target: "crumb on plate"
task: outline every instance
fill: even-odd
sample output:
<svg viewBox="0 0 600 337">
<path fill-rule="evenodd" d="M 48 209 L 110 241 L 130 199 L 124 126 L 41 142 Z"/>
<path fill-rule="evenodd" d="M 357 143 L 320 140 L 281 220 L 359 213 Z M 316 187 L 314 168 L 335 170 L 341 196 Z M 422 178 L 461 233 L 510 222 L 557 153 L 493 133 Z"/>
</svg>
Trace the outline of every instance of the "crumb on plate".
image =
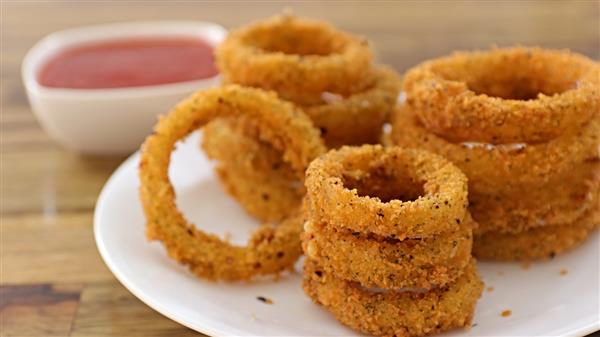
<svg viewBox="0 0 600 337">
<path fill-rule="evenodd" d="M 256 298 L 260 301 L 267 304 L 272 304 L 274 303 L 272 299 L 261 296 L 257 296 Z"/>
</svg>

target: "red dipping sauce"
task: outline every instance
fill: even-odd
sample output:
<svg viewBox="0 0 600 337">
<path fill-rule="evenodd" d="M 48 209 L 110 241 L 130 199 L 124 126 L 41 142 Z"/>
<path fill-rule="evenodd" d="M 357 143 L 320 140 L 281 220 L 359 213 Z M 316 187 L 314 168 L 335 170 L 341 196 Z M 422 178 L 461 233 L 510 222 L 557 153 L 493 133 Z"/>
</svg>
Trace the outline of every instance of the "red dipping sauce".
<svg viewBox="0 0 600 337">
<path fill-rule="evenodd" d="M 215 65 L 212 46 L 199 38 L 185 37 L 152 37 L 105 41 L 67 48 L 48 60 L 39 73 L 38 80 L 42 86 L 57 88 L 91 89 L 135 87 L 173 83 L 203 79 L 215 76 L 218 72 Z"/>
</svg>

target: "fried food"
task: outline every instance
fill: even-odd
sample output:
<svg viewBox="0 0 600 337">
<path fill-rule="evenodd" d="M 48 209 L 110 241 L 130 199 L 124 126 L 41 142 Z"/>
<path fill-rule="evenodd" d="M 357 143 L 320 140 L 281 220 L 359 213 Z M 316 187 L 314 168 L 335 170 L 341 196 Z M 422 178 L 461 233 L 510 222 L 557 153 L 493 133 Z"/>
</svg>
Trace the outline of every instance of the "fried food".
<svg viewBox="0 0 600 337">
<path fill-rule="evenodd" d="M 477 273 L 474 260 L 468 264 L 463 274 L 454 282 L 442 288 L 424 292 L 411 291 L 411 289 L 397 290 L 370 289 L 363 287 L 357 283 L 341 279 L 326 271 L 314 261 L 307 259 L 304 266 L 303 287 L 305 291 L 314 302 L 321 305 L 331 312 L 342 323 L 362 332 L 378 336 L 421 336 L 440 332 L 459 327 L 470 327 L 477 300 L 482 292 L 483 286 Z"/>
<path fill-rule="evenodd" d="M 345 280 L 358 282 L 365 287 L 390 289 L 405 288 L 418 288 L 429 289 L 446 285 L 461 276 L 468 263 L 471 261 L 472 231 L 476 224 L 469 216 L 460 225 L 458 230 L 446 234 L 429 236 L 421 239 L 412 239 L 400 240 L 377 236 L 371 233 L 354 232 L 334 226 L 307 221 L 304 225 L 303 246 L 306 256 L 317 263 L 326 273 L 333 274 Z"/>
<path fill-rule="evenodd" d="M 279 96 L 298 104 L 320 131 L 327 146 L 335 147 L 347 144 L 377 143 L 382 131 L 382 127 L 394 105 L 399 88 L 399 78 L 393 70 L 384 66 L 373 67 L 371 50 L 365 40 L 337 30 L 327 23 L 301 19 L 289 14 L 285 14 L 232 31 L 217 50 L 217 59 L 224 78 L 224 82 L 275 90 Z M 267 222 L 279 221 L 298 205 L 304 193 L 302 183 L 303 177 L 296 176 L 273 147 L 257 138 L 250 119 L 236 118 L 235 124 L 231 121 L 215 121 L 206 128 L 202 148 L 210 158 L 217 160 L 216 172 L 226 191 L 239 202 L 249 214 Z"/>
<path fill-rule="evenodd" d="M 282 153 L 268 143 L 259 139 L 255 128 L 249 128 L 253 123 L 242 118 L 219 118 L 207 124 L 203 131 L 202 147 L 209 158 L 217 161 L 216 172 L 226 191 L 251 215 L 264 222 L 278 222 L 284 219 L 300 205 L 305 192 L 302 182 L 303 177 L 299 177 L 283 159 Z"/>
<path fill-rule="evenodd" d="M 489 232 L 475 237 L 473 248 L 473 254 L 478 258 L 493 260 L 518 261 L 538 259 L 545 259 L 554 257 L 556 254 L 568 251 L 578 246 L 586 240 L 589 236 L 600 224 L 600 204 L 596 197 L 596 204 L 578 219 L 573 222 L 560 225 L 539 227 L 527 230 L 516 234 L 508 233 L 501 233 Z"/>
<path fill-rule="evenodd" d="M 476 225 L 467 211 L 466 178 L 453 164 L 437 155 L 421 150 L 375 145 L 363 145 L 332 150 L 316 159 L 309 166 L 305 182 L 307 190 L 305 201 L 307 215 L 302 238 L 306 257 L 303 284 L 305 292 L 317 303 L 322 305 L 343 323 L 357 330 L 379 336 L 418 336 L 469 325 L 482 287 L 471 256 L 472 230 Z"/>
<path fill-rule="evenodd" d="M 581 55 L 567 51 L 517 47 L 480 52 L 464 52 L 422 63 L 407 72 L 403 87 L 407 94 L 407 102 L 427 130 L 453 143 L 466 142 L 480 142 L 494 144 L 524 143 L 529 144 L 548 142 L 568 132 L 578 132 L 600 108 L 600 68 L 597 63 Z"/>
<path fill-rule="evenodd" d="M 300 179 L 294 175 L 289 166 L 283 162 L 281 155 L 268 144 L 257 139 L 252 122 L 241 118 L 225 120 L 221 119 L 210 122 L 204 130 L 202 148 L 211 159 L 217 160 L 216 172 L 226 191 L 239 202 L 248 213 L 264 222 L 280 221 L 294 208 L 299 204 L 304 192 Z M 376 86 L 363 92 L 325 104 L 302 108 L 321 130 L 324 139 L 328 146 L 336 146 L 346 143 L 363 143 L 376 142 L 380 136 L 383 124 L 395 103 L 398 87 L 398 79 L 395 73 L 386 67 L 379 67 Z"/>
<path fill-rule="evenodd" d="M 571 223 L 577 220 L 595 205 L 596 201 L 595 195 L 600 187 L 600 159 L 592 162 L 582 163 L 578 169 L 565 176 L 559 176 L 540 188 L 524 186 L 521 192 L 503 195 L 499 194 L 482 194 L 472 193 L 469 209 L 474 218 L 479 220 L 481 226 L 476 233 L 481 234 L 486 232 L 517 233 L 534 228 L 548 226 L 556 226 Z"/>
<path fill-rule="evenodd" d="M 598 63 L 573 53 L 535 48 L 508 48 L 483 52 L 461 53 L 423 63 L 409 71 L 405 78 L 406 104 L 394 111 L 391 143 L 403 146 L 422 148 L 444 156 L 461 168 L 469 180 L 469 210 L 479 225 L 474 237 L 474 254 L 481 258 L 516 260 L 541 258 L 567 250 L 583 242 L 589 233 L 600 187 L 600 69 Z"/>
<path fill-rule="evenodd" d="M 469 146 L 453 143 L 435 135 L 422 126 L 408 107 L 404 105 L 397 108 L 393 117 L 393 128 L 391 136 L 393 143 L 402 146 L 421 148 L 441 155 L 447 158 L 459 167 L 469 179 L 469 209 L 473 217 L 479 224 L 479 233 L 488 232 L 517 233 L 524 230 L 540 226 L 566 224 L 578 218 L 591 206 L 591 194 L 599 188 L 598 175 L 600 171 L 600 160 L 597 148 L 600 141 L 600 115 L 593 117 L 581 131 L 562 136 L 549 142 L 531 145 L 523 144 L 518 148 L 505 145 Z"/>
<path fill-rule="evenodd" d="M 348 95 L 362 91 L 371 86 L 375 79 L 372 70 L 373 55 L 366 40 L 338 30 L 329 24 L 324 22 L 298 18 L 290 14 L 284 14 L 231 31 L 226 39 L 216 50 L 216 55 L 218 66 L 226 82 L 262 88 L 276 91 L 283 98 L 302 105 L 320 104 L 322 92 L 330 92 L 342 95 Z"/>
<path fill-rule="evenodd" d="M 293 214 L 277 227 L 261 226 L 251 237 L 247 246 L 235 246 L 196 227 L 185 218 L 175 204 L 175 192 L 169 178 L 169 166 L 171 155 L 178 141 L 217 118 L 243 116 L 256 122 L 260 139 L 271 144 L 274 148 L 282 152 L 284 160 L 300 177 L 310 162 L 326 150 L 318 133 L 306 115 L 291 104 L 277 98 L 275 94 L 256 89 L 232 85 L 197 92 L 173 108 L 168 115 L 162 117 L 142 146 L 139 175 L 141 183 L 140 194 L 146 218 L 146 232 L 149 239 L 162 241 L 170 256 L 188 267 L 199 276 L 211 279 L 230 280 L 247 280 L 258 275 L 277 273 L 291 266 L 301 253 L 299 236 L 302 229 L 301 214 Z"/>
<path fill-rule="evenodd" d="M 308 207 L 313 222 L 332 224 L 354 231 L 371 233 L 400 240 L 407 238 L 419 238 L 452 230 L 456 230 L 465 217 L 467 205 L 467 179 L 458 168 L 442 157 L 424 151 L 398 148 L 385 148 L 379 145 L 364 145 L 360 147 L 343 147 L 338 150 L 333 150 L 313 161 L 306 173 L 306 184 L 308 199 Z"/>
<path fill-rule="evenodd" d="M 469 179 L 469 191 L 472 197 L 473 193 L 492 194 L 514 194 L 523 186 L 527 186 L 527 190 L 548 185 L 550 181 L 558 176 L 568 176 L 584 162 L 598 158 L 598 145 L 600 141 L 600 112 L 579 130 L 575 130 L 546 143 L 533 144 L 521 143 L 499 145 L 476 143 L 455 143 L 438 136 L 423 126 L 415 116 L 415 112 L 406 105 L 398 106 L 393 116 L 393 128 L 391 136 L 393 143 L 401 146 L 421 148 L 441 155 L 448 159 L 460 168 Z"/>
<path fill-rule="evenodd" d="M 281 97 L 300 106 L 320 130 L 327 146 L 334 148 L 344 145 L 358 145 L 378 142 L 385 122 L 395 103 L 400 85 L 398 75 L 389 67 L 374 65 L 372 53 L 366 40 L 338 30 L 324 22 L 301 19 L 289 14 L 284 14 L 234 30 L 216 51 L 218 63 L 226 83 L 233 83 L 276 91 Z"/>
<path fill-rule="evenodd" d="M 382 133 L 382 126 L 387 120 L 396 103 L 400 84 L 399 76 L 390 67 L 380 66 L 375 71 L 375 83 L 363 91 L 352 94 L 346 97 L 338 94 L 330 93 L 323 94 L 324 102 L 316 105 L 302 107 L 305 113 L 312 119 L 315 126 L 321 130 L 323 139 L 329 148 L 337 148 L 343 145 L 351 145 L 374 144 L 378 143 Z"/>
</svg>

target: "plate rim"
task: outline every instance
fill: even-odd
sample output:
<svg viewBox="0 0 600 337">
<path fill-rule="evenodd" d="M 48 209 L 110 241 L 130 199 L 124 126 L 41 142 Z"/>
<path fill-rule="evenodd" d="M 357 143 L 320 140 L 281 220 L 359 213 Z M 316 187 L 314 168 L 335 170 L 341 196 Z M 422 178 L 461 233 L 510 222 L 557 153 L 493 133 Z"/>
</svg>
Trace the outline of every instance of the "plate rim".
<svg viewBox="0 0 600 337">
<path fill-rule="evenodd" d="M 178 317 L 167 310 L 159 303 L 144 294 L 144 292 L 138 289 L 136 285 L 132 284 L 116 265 L 111 256 L 100 233 L 99 227 L 100 219 L 105 202 L 111 186 L 116 184 L 117 175 L 128 166 L 139 160 L 140 155 L 140 151 L 136 151 L 121 163 L 113 172 L 102 188 L 95 205 L 93 217 L 93 232 L 96 245 L 102 259 L 108 268 L 118 281 L 133 295 L 155 311 L 171 320 L 176 322 L 194 331 L 213 337 L 227 336 L 223 332 L 205 327 L 211 324 L 194 324 Z"/>
</svg>

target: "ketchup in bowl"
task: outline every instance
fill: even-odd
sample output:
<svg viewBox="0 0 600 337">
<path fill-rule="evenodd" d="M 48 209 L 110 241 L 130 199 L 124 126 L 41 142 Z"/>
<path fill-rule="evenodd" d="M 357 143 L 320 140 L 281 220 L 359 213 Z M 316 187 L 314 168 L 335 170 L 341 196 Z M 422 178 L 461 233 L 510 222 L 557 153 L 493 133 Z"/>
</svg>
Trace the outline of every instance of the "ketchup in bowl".
<svg viewBox="0 0 600 337">
<path fill-rule="evenodd" d="M 48 60 L 42 67 L 37 79 L 41 85 L 54 88 L 96 89 L 135 87 L 165 84 L 206 79 L 214 76 L 218 73 L 215 65 L 212 46 L 200 38 L 184 37 L 149 37 L 112 40 L 99 42 L 70 47 L 59 52 Z"/>
</svg>

